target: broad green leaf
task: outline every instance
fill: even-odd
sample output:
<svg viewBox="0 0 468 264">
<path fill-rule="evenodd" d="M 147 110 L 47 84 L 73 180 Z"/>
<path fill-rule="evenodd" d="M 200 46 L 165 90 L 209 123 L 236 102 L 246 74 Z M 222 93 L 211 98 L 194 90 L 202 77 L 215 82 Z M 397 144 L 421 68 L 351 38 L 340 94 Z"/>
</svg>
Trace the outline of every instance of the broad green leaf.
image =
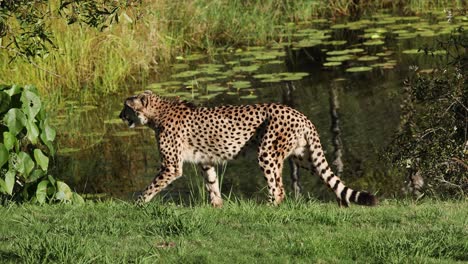
<svg viewBox="0 0 468 264">
<path fill-rule="evenodd" d="M 16 108 L 11 108 L 5 115 L 3 120 L 11 133 L 16 136 L 24 127 L 25 126 L 27 121 L 26 117 L 22 111 L 20 109 Z"/>
<path fill-rule="evenodd" d="M 40 126 L 42 130 L 41 136 L 40 136 L 42 140 L 45 144 L 46 141 L 54 141 L 56 136 L 56 132 L 54 128 L 49 125 L 48 118 L 40 123 Z"/>
<path fill-rule="evenodd" d="M 15 136 L 12 133 L 8 132 L 4 132 L 3 135 L 3 142 L 8 151 L 9 150 L 13 149 L 13 148 L 17 142 L 17 140 Z"/>
<path fill-rule="evenodd" d="M 55 154 L 55 150 L 53 145 L 51 141 L 44 140 L 43 135 L 45 134 L 41 134 L 41 138 L 43 143 L 48 147 L 50 156 L 54 156 Z"/>
<path fill-rule="evenodd" d="M 51 183 L 51 184 L 55 186 L 56 184 L 56 180 L 52 177 L 54 176 L 48 175 L 48 178 Z"/>
<path fill-rule="evenodd" d="M 48 180 L 44 180 L 40 182 L 37 187 L 36 194 L 37 201 L 41 204 L 45 203 L 47 195 L 47 187 L 49 183 L 49 181 Z"/>
<path fill-rule="evenodd" d="M 6 185 L 5 181 L 1 178 L 0 179 L 0 193 L 6 193 L 7 191 Z"/>
<path fill-rule="evenodd" d="M 27 137 L 31 142 L 33 144 L 37 144 L 37 142 L 39 135 L 39 130 L 33 119 L 28 119 L 26 125 L 27 133 Z"/>
<path fill-rule="evenodd" d="M 10 97 L 16 94 L 19 94 L 21 92 L 22 88 L 20 86 L 16 85 L 12 85 L 10 89 L 5 89 L 4 92 L 6 92 Z"/>
<path fill-rule="evenodd" d="M 84 204 L 85 202 L 85 201 L 82 196 L 81 196 L 78 194 L 74 192 L 72 196 L 72 202 L 75 204 Z"/>
<path fill-rule="evenodd" d="M 5 178 L 5 182 L 6 192 L 10 195 L 12 195 L 13 188 L 15 183 L 15 172 L 10 170 L 6 173 Z"/>
<path fill-rule="evenodd" d="M 24 152 L 20 152 L 18 155 L 18 161 L 19 165 L 18 168 L 18 172 L 24 176 L 24 178 L 28 178 L 28 177 L 30 173 L 33 169 L 35 164 L 34 163 L 34 162 L 28 154 Z"/>
<path fill-rule="evenodd" d="M 39 95 L 39 93 L 37 87 L 31 84 L 26 85 L 24 86 L 24 90 L 29 91 L 37 95 Z"/>
<path fill-rule="evenodd" d="M 0 114 L 6 112 L 9 108 L 10 103 L 11 99 L 9 95 L 6 93 L 2 91 L 0 91 Z"/>
<path fill-rule="evenodd" d="M 29 183 L 34 182 L 41 178 L 45 175 L 45 172 L 43 170 L 39 169 L 34 169 L 26 181 L 26 183 Z"/>
<path fill-rule="evenodd" d="M 3 143 L 0 143 L 0 168 L 6 163 L 7 163 L 9 158 L 9 154 L 8 150 Z"/>
<path fill-rule="evenodd" d="M 57 189 L 56 198 L 60 200 L 71 200 L 73 193 L 70 188 L 67 184 L 61 181 L 57 181 Z"/>
<path fill-rule="evenodd" d="M 22 105 L 22 109 L 27 116 L 28 116 L 30 120 L 34 120 L 35 117 L 39 112 L 42 106 L 41 101 L 38 95 L 30 90 L 26 90 L 22 93 L 21 97 Z"/>
<path fill-rule="evenodd" d="M 41 170 L 47 171 L 49 162 L 49 158 L 45 155 L 43 153 L 40 149 L 35 149 L 34 152 L 34 156 L 36 163 L 43 169 Z"/>
</svg>

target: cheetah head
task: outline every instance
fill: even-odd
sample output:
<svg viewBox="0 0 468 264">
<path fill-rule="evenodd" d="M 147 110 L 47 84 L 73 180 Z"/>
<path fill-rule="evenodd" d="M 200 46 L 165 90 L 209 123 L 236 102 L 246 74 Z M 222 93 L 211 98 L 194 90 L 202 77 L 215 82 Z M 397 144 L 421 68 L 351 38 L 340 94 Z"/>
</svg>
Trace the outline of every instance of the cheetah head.
<svg viewBox="0 0 468 264">
<path fill-rule="evenodd" d="M 148 105 L 150 101 L 148 97 L 152 95 L 152 91 L 144 91 L 146 92 L 127 98 L 124 102 L 124 107 L 119 116 L 124 122 L 126 122 L 130 129 L 136 127 L 134 126 L 139 126 L 146 125 L 149 120 L 147 110 Z"/>
</svg>

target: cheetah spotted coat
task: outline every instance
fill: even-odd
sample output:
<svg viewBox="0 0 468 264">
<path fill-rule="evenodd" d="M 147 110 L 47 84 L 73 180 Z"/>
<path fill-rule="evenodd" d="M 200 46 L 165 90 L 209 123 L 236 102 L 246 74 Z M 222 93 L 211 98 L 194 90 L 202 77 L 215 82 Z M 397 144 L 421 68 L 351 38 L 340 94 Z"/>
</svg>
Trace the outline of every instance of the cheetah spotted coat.
<svg viewBox="0 0 468 264">
<path fill-rule="evenodd" d="M 346 206 L 351 202 L 363 205 L 374 205 L 378 202 L 374 196 L 366 192 L 359 192 L 346 187 L 343 183 L 332 171 L 325 158 L 316 128 L 306 116 L 294 109 L 280 104 L 261 104 L 234 106 L 229 105 L 212 108 L 196 107 L 187 102 L 166 100 L 154 94 L 150 90 L 138 95 L 127 98 L 120 116 L 131 128 L 137 125 L 146 125 L 155 130 L 161 156 L 161 168 L 151 184 L 147 187 L 139 198 L 139 202 L 148 202 L 159 192 L 174 180 L 182 175 L 182 166 L 184 162 L 193 162 L 201 165 L 212 205 L 217 207 L 222 206 L 222 201 L 219 184 L 214 165 L 219 162 L 236 158 L 249 142 L 256 142 L 258 146 L 258 162 L 263 172 L 268 185 L 268 192 L 269 202 L 276 205 L 281 203 L 285 197 L 285 193 L 281 174 L 284 161 L 289 156 L 296 165 L 317 173 L 325 183 L 335 194 L 339 205 Z"/>
</svg>

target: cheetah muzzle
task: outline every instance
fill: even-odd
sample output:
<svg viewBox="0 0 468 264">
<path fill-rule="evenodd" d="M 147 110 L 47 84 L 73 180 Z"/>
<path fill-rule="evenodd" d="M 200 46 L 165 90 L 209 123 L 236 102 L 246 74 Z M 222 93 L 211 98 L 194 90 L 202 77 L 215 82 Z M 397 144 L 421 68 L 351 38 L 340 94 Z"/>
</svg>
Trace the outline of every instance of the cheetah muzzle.
<svg viewBox="0 0 468 264">
<path fill-rule="evenodd" d="M 163 99 L 149 91 L 127 98 L 124 102 L 124 107 L 119 116 L 130 128 L 145 125 L 155 130 L 161 158 L 161 167 L 155 178 L 138 198 L 139 204 L 148 202 L 171 182 L 182 175 L 182 166 L 185 161 L 199 164 L 204 176 L 211 203 L 215 208 L 223 205 L 215 168 L 216 163 L 236 158 L 249 142 L 258 142 L 258 161 L 268 185 L 268 201 L 278 206 L 285 198 L 282 174 L 284 159 L 289 158 L 298 166 L 318 174 L 323 181 L 335 194 L 339 205 L 347 207 L 351 202 L 370 206 L 378 204 L 377 198 L 370 193 L 357 191 L 345 186 L 341 179 L 334 174 L 325 158 L 316 128 L 307 117 L 295 109 L 279 104 L 272 103 L 234 106 L 228 105 L 213 108 L 197 107 L 184 101 Z M 293 186 L 299 186 L 296 178 L 293 178 Z"/>
</svg>

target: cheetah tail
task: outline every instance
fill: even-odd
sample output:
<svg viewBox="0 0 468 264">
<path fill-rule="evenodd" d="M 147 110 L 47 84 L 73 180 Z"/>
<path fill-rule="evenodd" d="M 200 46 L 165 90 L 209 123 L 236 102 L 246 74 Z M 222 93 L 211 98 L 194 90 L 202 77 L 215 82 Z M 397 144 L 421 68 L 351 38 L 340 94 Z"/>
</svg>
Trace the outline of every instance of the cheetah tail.
<svg viewBox="0 0 468 264">
<path fill-rule="evenodd" d="M 367 192 L 362 192 L 354 190 L 350 188 L 346 187 L 339 177 L 334 174 L 329 165 L 326 159 L 320 142 L 317 137 L 313 137 L 310 134 L 309 139 L 310 150 L 312 163 L 315 168 L 317 172 L 325 183 L 335 194 L 340 205 L 347 207 L 350 202 L 355 203 L 361 205 L 370 206 L 374 206 L 378 204 L 378 199 L 373 195 Z"/>
</svg>

